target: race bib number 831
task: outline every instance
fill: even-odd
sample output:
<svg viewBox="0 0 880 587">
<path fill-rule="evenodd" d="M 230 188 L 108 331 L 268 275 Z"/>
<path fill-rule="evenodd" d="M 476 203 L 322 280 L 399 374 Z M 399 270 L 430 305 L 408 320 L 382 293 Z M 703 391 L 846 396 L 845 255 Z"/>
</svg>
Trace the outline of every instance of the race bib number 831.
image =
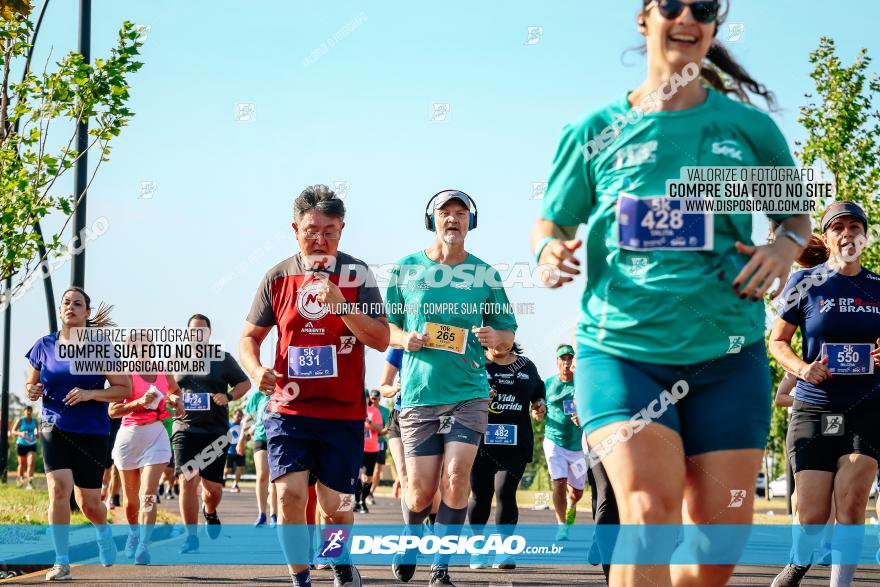
<svg viewBox="0 0 880 587">
<path fill-rule="evenodd" d="M 288 376 L 292 378 L 324 378 L 337 376 L 337 368 L 336 347 L 332 345 L 325 346 L 303 347 L 288 346 Z"/>
</svg>

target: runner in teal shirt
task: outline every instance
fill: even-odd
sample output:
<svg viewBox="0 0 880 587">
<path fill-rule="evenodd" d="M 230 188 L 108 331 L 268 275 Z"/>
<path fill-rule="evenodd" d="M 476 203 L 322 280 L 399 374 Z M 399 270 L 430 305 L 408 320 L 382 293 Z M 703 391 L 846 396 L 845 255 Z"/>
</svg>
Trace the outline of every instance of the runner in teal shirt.
<svg viewBox="0 0 880 587">
<path fill-rule="evenodd" d="M 405 525 L 418 529 L 428 515 L 439 487 L 443 487 L 441 503 L 436 518 L 437 526 L 458 527 L 466 521 L 471 469 L 488 422 L 489 387 L 486 374 L 483 347 L 508 350 L 512 347 L 517 325 L 497 271 L 465 249 L 465 238 L 477 225 L 477 207 L 470 195 L 457 190 L 445 190 L 436 194 L 428 201 L 424 217 L 425 227 L 433 234 L 434 242 L 426 249 L 403 258 L 393 270 L 386 297 L 387 313 L 391 332 L 389 345 L 405 349 L 400 373 L 402 405 L 399 415 L 400 434 L 404 449 L 408 479 L 402 506 Z M 410 549 L 394 557 L 392 571 L 398 580 L 409 581 L 416 571 L 416 551 Z M 432 565 L 431 585 L 451 585 L 448 573 L 449 554 L 437 554 Z"/>
<path fill-rule="evenodd" d="M 545 380 L 547 411 L 545 430 L 545 437 L 560 446 L 570 451 L 582 451 L 582 431 L 572 420 L 572 413 L 566 414 L 566 406 L 574 406 L 575 391 L 575 385 L 573 380 L 563 382 L 558 375 L 554 375 Z"/>
<path fill-rule="evenodd" d="M 770 379 L 765 347 L 763 296 L 777 280 L 782 283 L 809 235 L 808 216 L 772 215 L 781 225 L 773 244 L 756 246 L 751 242 L 752 216 L 747 214 L 674 214 L 665 183 L 680 178 L 684 166 L 790 166 L 794 163 L 784 138 L 768 115 L 745 103 L 751 91 L 772 102 L 772 95 L 752 79 L 714 39 L 719 27 L 719 3 L 645 0 L 637 16 L 638 31 L 645 37 L 648 74 L 642 84 L 613 103 L 564 128 L 532 238 L 537 260 L 559 268 L 562 286 L 580 274 L 579 248 L 586 248 L 586 275 L 577 334 L 576 407 L 590 446 L 591 464 L 601 461 L 615 489 L 622 524 L 751 523 L 754 485 L 769 427 Z M 726 585 L 733 568 L 728 566 L 677 566 L 674 576 L 668 566 L 612 566 L 610 584 L 677 583 L 685 576 L 691 584 Z M 639 540 L 638 552 L 671 555 L 675 539 Z M 744 488 L 740 507 L 730 507 L 732 489 Z M 587 225 L 583 242 L 574 236 L 580 224 Z M 668 507 L 683 496 L 688 507 Z M 708 548 L 736 549 L 735 542 Z"/>
</svg>

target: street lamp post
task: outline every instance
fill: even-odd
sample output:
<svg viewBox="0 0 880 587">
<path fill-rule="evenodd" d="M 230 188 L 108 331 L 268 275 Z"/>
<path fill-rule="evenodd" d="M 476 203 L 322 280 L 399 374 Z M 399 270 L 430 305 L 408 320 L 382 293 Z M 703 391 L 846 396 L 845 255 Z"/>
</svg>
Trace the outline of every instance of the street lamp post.
<svg viewBox="0 0 880 587">
<path fill-rule="evenodd" d="M 73 217 L 73 238 L 77 247 L 77 252 L 73 255 L 71 271 L 71 286 L 84 287 L 85 269 L 85 248 L 79 241 L 85 227 L 86 221 L 87 188 L 88 170 L 87 156 L 88 142 L 88 118 L 84 117 L 78 122 L 77 133 L 77 143 L 78 159 L 76 163 L 74 172 L 75 194 L 77 202 Z M 91 0 L 80 0 L 79 27 L 79 51 L 86 63 L 90 63 L 90 35 L 91 13 Z"/>
</svg>

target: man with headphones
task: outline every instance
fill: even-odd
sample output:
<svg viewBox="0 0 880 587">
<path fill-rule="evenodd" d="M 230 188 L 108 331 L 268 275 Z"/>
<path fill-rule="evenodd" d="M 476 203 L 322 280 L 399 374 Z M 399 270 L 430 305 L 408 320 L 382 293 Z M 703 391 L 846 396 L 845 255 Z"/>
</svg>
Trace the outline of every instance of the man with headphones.
<svg viewBox="0 0 880 587">
<path fill-rule="evenodd" d="M 457 532 L 465 521 L 470 487 L 470 471 L 488 420 L 489 387 L 484 366 L 484 346 L 508 351 L 512 346 L 517 325 L 498 273 L 490 266 L 465 250 L 464 239 L 477 226 L 477 207 L 469 195 L 457 190 L 443 190 L 429 200 L 425 213 L 425 227 L 435 234 L 435 241 L 427 248 L 402 258 L 392 272 L 386 298 L 391 334 L 390 344 L 404 349 L 401 374 L 402 404 L 399 423 L 409 481 L 402 502 L 404 521 L 414 533 L 420 531 L 422 522 L 429 515 L 434 496 L 439 487 L 442 500 L 436 519 L 439 534 L 447 526 L 459 526 L 448 531 Z M 416 551 L 410 550 L 395 557 L 392 569 L 398 580 L 409 581 L 415 573 Z M 437 555 L 432 563 L 430 586 L 452 585 L 448 573 L 449 556 Z"/>
</svg>

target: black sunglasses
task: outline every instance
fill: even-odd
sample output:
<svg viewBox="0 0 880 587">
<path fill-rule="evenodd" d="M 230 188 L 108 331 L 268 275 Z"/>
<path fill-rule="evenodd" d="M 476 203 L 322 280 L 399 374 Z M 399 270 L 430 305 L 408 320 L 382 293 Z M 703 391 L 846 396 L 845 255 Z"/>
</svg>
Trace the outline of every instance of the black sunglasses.
<svg viewBox="0 0 880 587">
<path fill-rule="evenodd" d="M 661 15 L 665 18 L 671 20 L 676 18 L 682 14 L 685 8 L 689 7 L 694 20 L 703 24 L 709 24 L 713 22 L 717 19 L 720 8 L 720 3 L 716 0 L 703 0 L 690 3 L 686 3 L 679 0 L 654 0 L 645 7 L 649 9 L 651 4 L 656 4 Z"/>
</svg>

